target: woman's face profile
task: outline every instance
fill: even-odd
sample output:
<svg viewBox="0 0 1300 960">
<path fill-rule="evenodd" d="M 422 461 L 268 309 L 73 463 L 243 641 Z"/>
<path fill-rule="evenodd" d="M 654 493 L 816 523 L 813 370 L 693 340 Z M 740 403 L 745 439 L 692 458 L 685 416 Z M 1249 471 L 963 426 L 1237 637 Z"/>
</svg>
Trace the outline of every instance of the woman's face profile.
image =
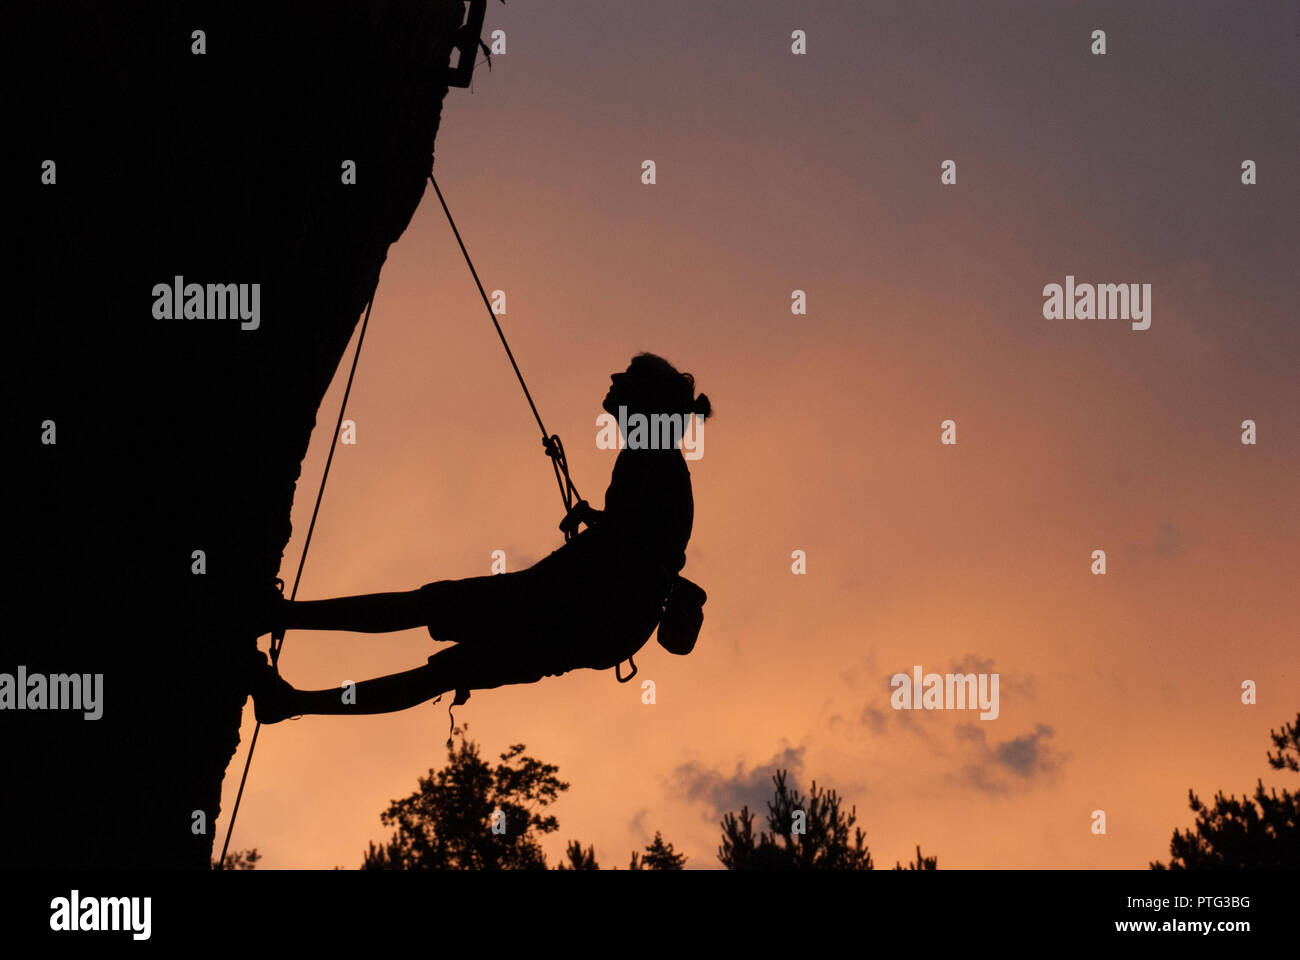
<svg viewBox="0 0 1300 960">
<path fill-rule="evenodd" d="M 611 414 L 617 415 L 618 406 L 628 406 L 627 387 L 631 372 L 630 366 L 628 370 L 611 374 L 611 386 L 602 404 L 603 408 Z"/>
</svg>

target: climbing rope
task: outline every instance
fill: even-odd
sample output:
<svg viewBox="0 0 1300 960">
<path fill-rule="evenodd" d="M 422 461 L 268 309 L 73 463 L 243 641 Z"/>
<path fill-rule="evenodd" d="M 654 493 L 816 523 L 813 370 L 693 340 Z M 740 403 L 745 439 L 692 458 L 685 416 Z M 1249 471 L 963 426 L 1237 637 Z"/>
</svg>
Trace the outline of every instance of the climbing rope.
<svg viewBox="0 0 1300 960">
<path fill-rule="evenodd" d="M 320 483 L 311 518 L 290 596 L 291 601 L 296 598 L 319 512 L 357 368 L 359 357 L 370 317 L 379 278 L 377 274 L 366 308 L 341 404 L 332 442 Z M 224 869 L 227 853 L 262 723 L 258 722 L 255 727 L 221 854 L 216 869 Z M 285 637 L 285 631 L 281 630 L 272 633 L 270 652 L 272 665 L 278 671 L 278 661 Z M 283 589 L 283 581 L 277 580 L 277 584 Z"/>
<path fill-rule="evenodd" d="M 558 435 L 549 434 L 542 420 L 511 349 L 500 325 L 443 195 L 431 170 L 429 178 L 442 207 L 473 278 L 489 316 L 505 350 L 542 435 L 544 449 L 551 459 L 556 479 L 567 514 L 581 498 L 571 479 L 562 444 Z M 573 533 L 565 528 L 565 540 L 571 539 Z"/>
</svg>

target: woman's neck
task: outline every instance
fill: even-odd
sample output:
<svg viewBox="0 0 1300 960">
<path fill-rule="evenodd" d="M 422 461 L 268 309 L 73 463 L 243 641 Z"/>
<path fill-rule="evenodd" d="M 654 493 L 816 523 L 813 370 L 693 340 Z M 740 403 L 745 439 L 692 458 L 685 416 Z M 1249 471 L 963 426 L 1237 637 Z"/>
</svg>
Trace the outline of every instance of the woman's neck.
<svg viewBox="0 0 1300 960">
<path fill-rule="evenodd" d="M 627 445 L 625 441 L 620 451 L 620 455 L 627 454 L 639 456 L 650 455 L 667 455 L 676 454 L 681 455 L 680 447 L 676 446 L 668 448 L 663 448 L 652 446 L 634 446 Z"/>
</svg>

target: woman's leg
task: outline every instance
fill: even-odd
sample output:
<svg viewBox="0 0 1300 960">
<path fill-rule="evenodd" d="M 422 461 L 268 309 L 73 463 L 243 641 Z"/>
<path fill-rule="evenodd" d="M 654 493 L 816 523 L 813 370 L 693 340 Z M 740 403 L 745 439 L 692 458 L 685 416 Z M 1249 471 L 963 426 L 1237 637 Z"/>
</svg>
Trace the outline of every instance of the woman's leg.
<svg viewBox="0 0 1300 960">
<path fill-rule="evenodd" d="M 502 632 L 499 621 L 502 616 L 513 617 L 513 609 L 520 607 L 531 608 L 537 605 L 529 586 L 533 582 L 521 572 L 430 583 L 415 590 L 354 596 L 315 601 L 281 601 L 273 620 L 286 629 L 311 630 L 332 630 L 369 633 L 393 632 L 426 626 L 437 639 L 454 642 L 472 641 L 484 635 Z"/>
<path fill-rule="evenodd" d="M 275 723 L 292 716 L 307 715 L 357 715 L 395 712 L 415 706 L 455 688 L 457 684 L 449 664 L 429 664 L 419 668 L 358 683 L 352 688 L 340 687 L 317 690 L 296 690 L 276 675 L 267 664 L 254 691 L 255 713 L 259 723 Z"/>
<path fill-rule="evenodd" d="M 309 691 L 294 690 L 286 696 L 284 708 L 289 716 L 304 714 L 332 715 L 349 714 L 374 714 L 400 711 L 422 703 L 454 688 L 455 684 L 446 674 L 429 664 L 412 670 L 360 682 L 353 689 L 339 688 Z"/>
<path fill-rule="evenodd" d="M 279 678 L 267 662 L 254 689 L 256 716 L 260 723 L 274 723 L 291 716 L 311 714 L 326 715 L 354 715 L 388 713 L 412 707 L 452 690 L 490 689 L 508 684 L 535 682 L 547 674 L 557 675 L 572 667 L 567 664 L 555 667 L 538 663 L 535 655 L 509 656 L 510 651 L 498 650 L 487 656 L 457 644 L 429 658 L 427 665 L 400 673 L 364 681 L 347 690 L 341 687 L 310 691 L 296 690 Z"/>
<path fill-rule="evenodd" d="M 394 632 L 424 626 L 427 622 L 426 595 L 419 589 L 411 591 L 373 594 L 312 601 L 285 601 L 280 612 L 281 626 L 288 629 L 309 630 L 336 630 L 369 633 Z"/>
</svg>

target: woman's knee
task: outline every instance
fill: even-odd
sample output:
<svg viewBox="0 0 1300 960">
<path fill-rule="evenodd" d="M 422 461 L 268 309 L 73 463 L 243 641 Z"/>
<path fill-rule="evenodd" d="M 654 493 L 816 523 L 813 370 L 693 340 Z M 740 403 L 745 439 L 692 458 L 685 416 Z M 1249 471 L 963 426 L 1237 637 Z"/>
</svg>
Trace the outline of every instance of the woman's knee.
<svg viewBox="0 0 1300 960">
<path fill-rule="evenodd" d="M 562 670 L 548 671 L 546 666 L 538 664 L 534 656 L 521 656 L 519 651 L 495 646 L 488 649 L 473 648 L 459 644 L 428 657 L 428 666 L 437 684 L 445 685 L 445 689 L 492 689 L 507 685 L 523 684 L 535 682 L 552 673 L 558 675 Z"/>
</svg>

